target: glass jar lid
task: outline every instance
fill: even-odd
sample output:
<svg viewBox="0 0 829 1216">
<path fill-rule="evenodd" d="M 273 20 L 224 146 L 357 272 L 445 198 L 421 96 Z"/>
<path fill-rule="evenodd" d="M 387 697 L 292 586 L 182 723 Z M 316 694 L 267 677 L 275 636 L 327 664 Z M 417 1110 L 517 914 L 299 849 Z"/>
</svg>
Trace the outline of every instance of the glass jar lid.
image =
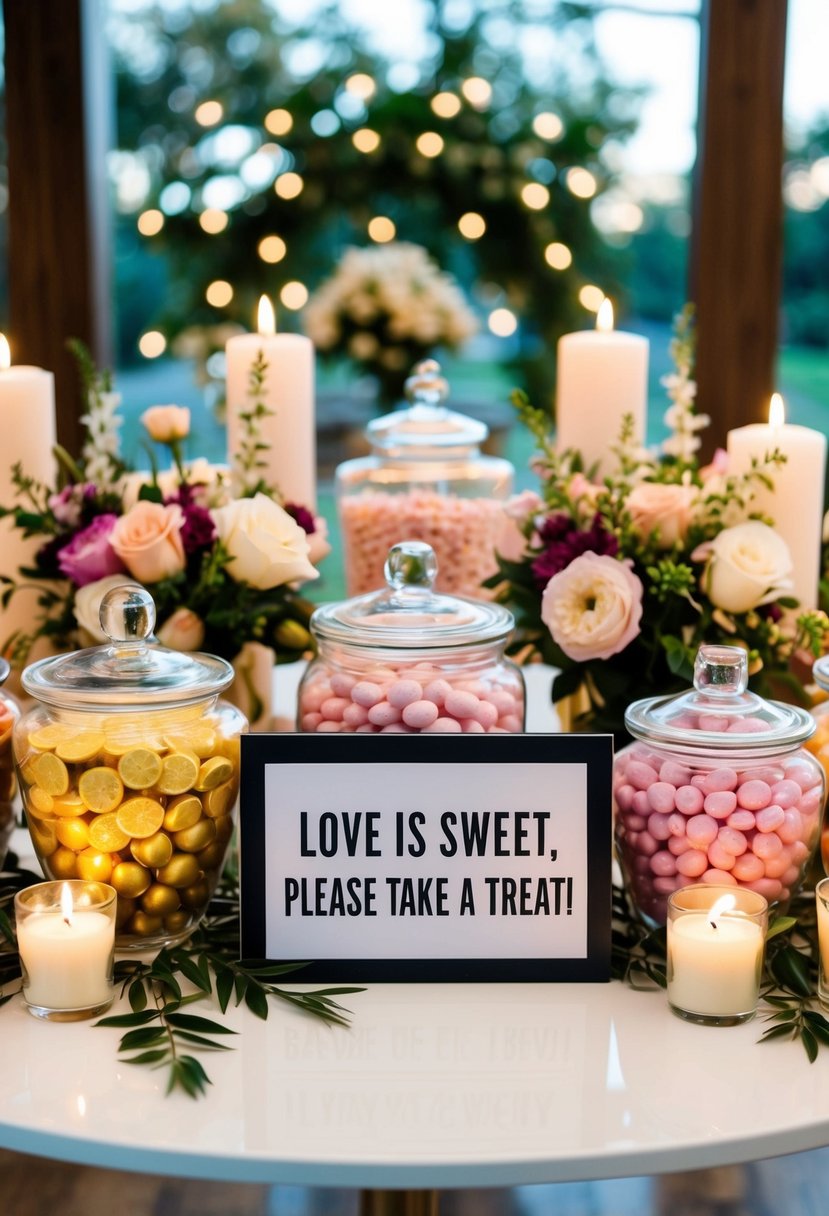
<svg viewBox="0 0 829 1216">
<path fill-rule="evenodd" d="M 812 673 L 815 681 L 822 690 L 829 691 L 829 655 L 826 655 L 815 661 L 812 669 Z"/>
<path fill-rule="evenodd" d="M 318 637 L 357 646 L 399 648 L 464 647 L 506 638 L 515 623 L 512 614 L 501 605 L 438 593 L 433 589 L 438 569 L 435 553 L 430 545 L 417 541 L 405 541 L 391 547 L 384 569 L 388 587 L 381 591 L 317 608 L 311 617 L 311 629 Z"/>
<path fill-rule="evenodd" d="M 4 684 L 8 677 L 11 669 L 9 662 L 0 656 L 0 687 Z"/>
<path fill-rule="evenodd" d="M 748 690 L 748 655 L 741 647 L 702 645 L 695 660 L 694 688 L 685 693 L 639 700 L 631 704 L 625 714 L 625 726 L 634 737 L 647 741 L 669 745 L 679 750 L 775 752 L 800 743 L 812 735 L 817 726 L 811 715 L 801 708 L 762 698 Z"/>
<path fill-rule="evenodd" d="M 185 653 L 166 649 L 152 638 L 156 617 L 154 600 L 144 588 L 135 584 L 124 584 L 109 591 L 103 598 L 100 610 L 101 626 L 110 644 L 39 660 L 25 669 L 22 678 L 23 688 L 41 702 L 65 708 L 128 710 L 138 707 L 166 708 L 193 703 L 217 694 L 230 684 L 234 675 L 232 666 L 220 657 L 199 653 Z"/>
<path fill-rule="evenodd" d="M 451 449 L 477 449 L 486 439 L 490 431 L 484 423 L 448 409 L 443 405 L 449 394 L 449 387 L 436 360 L 425 360 L 416 365 L 405 385 L 406 395 L 411 404 L 408 408 L 395 410 L 369 423 L 365 433 L 374 449 L 389 457 L 403 457 L 413 459 L 441 459 L 464 454 Z"/>
</svg>

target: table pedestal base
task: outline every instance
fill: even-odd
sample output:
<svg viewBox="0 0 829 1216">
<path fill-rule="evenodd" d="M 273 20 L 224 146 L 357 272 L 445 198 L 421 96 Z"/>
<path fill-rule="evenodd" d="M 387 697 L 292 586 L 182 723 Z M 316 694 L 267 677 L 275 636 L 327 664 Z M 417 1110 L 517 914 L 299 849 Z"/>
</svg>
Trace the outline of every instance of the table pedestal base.
<svg viewBox="0 0 829 1216">
<path fill-rule="evenodd" d="M 396 1190 L 367 1190 L 360 1193 L 360 1216 L 439 1216 L 439 1192 L 435 1191 L 412 1190 L 408 1191 Z"/>
</svg>

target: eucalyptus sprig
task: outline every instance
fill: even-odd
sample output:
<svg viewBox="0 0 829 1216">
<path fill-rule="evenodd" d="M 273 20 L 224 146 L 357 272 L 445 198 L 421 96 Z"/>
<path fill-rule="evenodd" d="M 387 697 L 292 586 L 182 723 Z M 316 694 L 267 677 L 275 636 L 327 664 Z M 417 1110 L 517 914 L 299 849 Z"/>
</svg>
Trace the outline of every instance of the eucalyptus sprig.
<svg viewBox="0 0 829 1216">
<path fill-rule="evenodd" d="M 214 1037 L 235 1033 L 218 1021 L 182 1012 L 183 1007 L 215 996 L 223 1015 L 231 1004 L 244 1004 L 257 1018 L 268 1019 L 270 998 L 279 999 L 333 1026 L 349 1026 L 350 1012 L 334 998 L 362 991 L 359 987 L 335 987 L 298 992 L 281 987 L 275 980 L 300 971 L 307 963 L 271 963 L 261 960 L 239 960 L 238 886 L 232 873 L 228 873 L 201 926 L 186 943 L 162 950 L 151 963 L 130 959 L 117 961 L 114 976 L 132 1011 L 100 1019 L 95 1026 L 125 1028 L 118 1048 L 126 1063 L 168 1069 L 167 1093 L 179 1088 L 194 1098 L 206 1092 L 210 1080 L 200 1060 L 188 1052 L 194 1048 L 204 1052 L 228 1050 L 229 1046 Z M 184 994 L 181 981 L 187 981 L 195 991 Z"/>
</svg>

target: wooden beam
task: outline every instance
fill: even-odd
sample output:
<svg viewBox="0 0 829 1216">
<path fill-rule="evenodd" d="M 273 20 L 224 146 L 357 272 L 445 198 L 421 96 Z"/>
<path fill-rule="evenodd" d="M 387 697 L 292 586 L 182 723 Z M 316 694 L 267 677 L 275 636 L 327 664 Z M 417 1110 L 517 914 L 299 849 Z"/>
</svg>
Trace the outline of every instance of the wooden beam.
<svg viewBox="0 0 829 1216">
<path fill-rule="evenodd" d="M 66 349 L 67 338 L 76 337 L 87 343 L 99 364 L 111 361 L 108 199 L 105 156 L 112 105 L 108 99 L 102 7 L 98 0 L 2 0 L 5 26 L 5 67 L 9 187 L 9 268 L 10 332 L 15 362 L 39 365 L 55 372 L 59 439 L 74 455 L 79 452 L 82 430 L 79 419 L 83 409 L 75 364 Z"/>
<path fill-rule="evenodd" d="M 697 377 L 699 408 L 713 417 L 706 436 L 709 450 L 723 445 L 728 429 L 764 418 L 775 383 L 782 248 L 783 81 L 788 0 L 703 0 L 700 69 L 700 102 L 691 266 L 691 296 L 698 309 Z"/>
</svg>

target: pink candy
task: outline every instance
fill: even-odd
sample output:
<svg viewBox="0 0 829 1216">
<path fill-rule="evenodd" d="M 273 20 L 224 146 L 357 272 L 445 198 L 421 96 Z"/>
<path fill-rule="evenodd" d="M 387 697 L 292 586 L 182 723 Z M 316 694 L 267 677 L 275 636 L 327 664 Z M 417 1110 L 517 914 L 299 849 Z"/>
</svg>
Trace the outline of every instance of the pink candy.
<svg viewBox="0 0 829 1216">
<path fill-rule="evenodd" d="M 799 755 L 737 768 L 722 762 L 712 768 L 658 755 L 656 749 L 637 743 L 616 760 L 615 783 L 617 845 L 638 907 L 654 922 L 665 923 L 667 897 L 675 890 L 692 882 L 740 884 L 762 893 L 768 900 L 786 900 L 798 883 L 818 836 L 824 792 L 819 772 Z M 726 716 L 708 715 L 687 728 L 728 733 L 736 723 Z M 758 718 L 752 729 L 761 734 L 766 725 Z"/>
<path fill-rule="evenodd" d="M 374 666 L 359 678 L 344 672 L 325 673 L 320 669 L 301 687 L 298 721 L 302 731 L 334 733 L 521 733 L 524 728 L 523 688 L 514 680 L 508 685 L 495 682 L 491 675 L 477 676 L 467 673 L 464 678 L 454 680 L 445 678 L 438 667 L 422 662 L 401 664 L 397 669 L 387 664 Z M 646 802 L 642 826 L 653 809 Z M 637 790 L 630 784 L 630 807 Z"/>
</svg>

